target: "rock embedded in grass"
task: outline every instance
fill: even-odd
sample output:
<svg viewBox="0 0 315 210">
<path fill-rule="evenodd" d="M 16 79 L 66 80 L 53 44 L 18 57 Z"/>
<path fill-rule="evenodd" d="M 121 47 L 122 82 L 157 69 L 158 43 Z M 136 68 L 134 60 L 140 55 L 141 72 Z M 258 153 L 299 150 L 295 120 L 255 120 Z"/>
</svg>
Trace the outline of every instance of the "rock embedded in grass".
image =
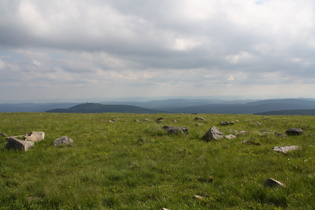
<svg viewBox="0 0 315 210">
<path fill-rule="evenodd" d="M 287 130 L 286 129 L 286 134 L 290 136 L 299 135 L 303 134 L 303 130 L 300 128 L 291 128 Z"/>
<path fill-rule="evenodd" d="M 210 129 L 202 138 L 203 139 L 207 141 L 215 140 L 219 140 L 219 139 L 223 138 L 223 134 L 219 131 L 219 129 L 214 126 L 213 125 Z"/>
<path fill-rule="evenodd" d="M 162 127 L 163 129 L 164 130 L 169 133 L 174 134 L 179 134 L 177 133 L 183 134 L 188 132 L 188 128 L 186 127 L 178 127 L 168 126 L 166 125 Z"/>
<path fill-rule="evenodd" d="M 24 139 L 28 141 L 36 142 L 44 140 L 45 136 L 45 132 L 33 131 L 29 133 L 24 136 Z"/>
<path fill-rule="evenodd" d="M 228 125 L 232 125 L 235 123 L 232 121 L 221 121 L 220 124 L 225 126 Z"/>
<path fill-rule="evenodd" d="M 53 144 L 54 146 L 67 145 L 72 144 L 74 141 L 70 138 L 67 136 L 64 136 L 60 137 L 54 140 Z"/>
<path fill-rule="evenodd" d="M 269 179 L 265 181 L 264 186 L 267 187 L 285 187 L 285 185 L 281 182 L 272 178 L 269 178 Z"/>
<path fill-rule="evenodd" d="M 298 150 L 299 148 L 299 147 L 294 145 L 292 146 L 283 146 L 285 147 L 275 146 L 273 149 L 273 151 L 279 152 L 285 154 L 289 153 L 287 152 Z"/>
<path fill-rule="evenodd" d="M 236 138 L 236 136 L 231 134 L 227 135 L 224 137 L 229 140 Z"/>
<path fill-rule="evenodd" d="M 31 141 L 19 140 L 13 137 L 9 137 L 7 138 L 8 142 L 6 146 L 7 149 L 13 149 L 26 151 L 30 149 L 30 148 L 34 146 L 34 142 Z"/>
</svg>

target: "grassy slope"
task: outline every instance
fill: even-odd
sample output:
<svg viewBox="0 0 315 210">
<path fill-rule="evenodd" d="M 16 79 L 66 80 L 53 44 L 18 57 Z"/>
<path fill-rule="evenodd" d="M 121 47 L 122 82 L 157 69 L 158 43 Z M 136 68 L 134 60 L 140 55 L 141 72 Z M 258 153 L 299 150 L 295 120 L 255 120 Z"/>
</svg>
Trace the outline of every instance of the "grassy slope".
<svg viewBox="0 0 315 210">
<path fill-rule="evenodd" d="M 27 152 L 11 151 L 5 150 L 6 140 L 0 138 L 0 209 L 45 208 L 56 208 L 71 209 L 75 208 L 120 209 L 159 209 L 163 207 L 174 209 L 237 209 L 272 209 L 276 207 L 298 209 L 310 209 L 315 206 L 315 156 L 314 139 L 315 129 L 315 118 L 310 116 L 271 116 L 239 115 L 202 114 L 198 115 L 208 120 L 201 126 L 196 126 L 195 115 L 185 114 L 123 114 L 117 113 L 95 114 L 17 113 L 0 113 L 0 131 L 12 135 L 19 135 L 34 131 L 46 131 L 46 139 Z M 225 135 L 235 131 L 245 130 L 250 132 L 233 140 L 221 140 L 214 142 L 206 142 L 199 140 L 209 128 L 215 124 Z M 167 134 L 161 129 L 163 125 L 185 126 L 189 128 L 189 134 L 184 136 Z M 50 145 L 54 139 L 66 134 L 75 141 L 74 146 L 56 148 Z M 306 132 L 303 136 L 275 137 L 274 132 L 283 132 L 290 127 L 300 127 Z M 273 146 L 298 145 L 302 149 L 285 155 L 273 152 Z M 263 184 L 270 176 L 286 184 L 286 188 L 265 188 Z M 221 120 L 230 121 L 240 120 L 232 126 L 219 126 Z M 155 123 L 154 118 L 164 117 L 164 123 Z M 242 144 L 241 140 L 248 140 L 261 144 Z M 202 195 L 204 199 L 195 199 L 193 195 Z M 107 121 L 112 118 L 116 118 L 115 124 Z M 260 126 L 254 125 L 255 120 L 263 124 Z M 214 178 L 213 182 L 207 182 L 209 176 Z M 144 123 L 145 117 L 152 120 Z M 138 123 L 132 121 L 139 118 Z M 174 118 L 178 122 L 171 122 Z"/>
</svg>

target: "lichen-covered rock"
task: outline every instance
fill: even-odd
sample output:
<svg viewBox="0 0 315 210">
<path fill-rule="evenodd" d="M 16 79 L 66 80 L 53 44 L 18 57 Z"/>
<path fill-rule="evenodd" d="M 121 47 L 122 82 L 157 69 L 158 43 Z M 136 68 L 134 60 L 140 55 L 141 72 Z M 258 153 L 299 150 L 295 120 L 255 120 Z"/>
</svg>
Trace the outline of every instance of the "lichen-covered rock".
<svg viewBox="0 0 315 210">
<path fill-rule="evenodd" d="M 219 140 L 219 139 L 223 138 L 223 134 L 219 131 L 219 129 L 214 126 L 213 125 L 210 129 L 202 138 L 207 141 L 215 140 Z"/>
<path fill-rule="evenodd" d="M 44 132 L 33 131 L 29 133 L 24 136 L 24 139 L 28 141 L 36 142 L 44 140 L 45 136 L 45 132 Z"/>
<path fill-rule="evenodd" d="M 291 128 L 287 130 L 286 129 L 286 134 L 290 136 L 299 135 L 303 134 L 303 130 L 300 128 Z"/>
<path fill-rule="evenodd" d="M 232 134 L 228 134 L 230 135 L 226 135 L 225 138 L 229 140 L 236 138 L 236 136 Z"/>
<path fill-rule="evenodd" d="M 7 138 L 8 142 L 6 146 L 7 149 L 12 149 L 26 151 L 30 149 L 30 148 L 34 146 L 34 142 L 29 141 L 19 140 L 13 137 L 9 137 Z"/>
<path fill-rule="evenodd" d="M 291 151 L 298 150 L 299 148 L 300 147 L 296 146 L 292 145 L 294 146 L 283 146 L 285 147 L 275 146 L 273 149 L 274 151 L 283 153 L 284 154 L 285 154 Z"/>
<path fill-rule="evenodd" d="M 183 134 L 188 132 L 188 128 L 186 127 L 180 127 L 166 126 L 161 127 L 167 132 L 173 134 Z"/>
<path fill-rule="evenodd" d="M 60 137 L 54 140 L 53 145 L 56 146 L 64 145 L 68 145 L 73 143 L 73 140 L 67 136 L 64 136 Z"/>
</svg>

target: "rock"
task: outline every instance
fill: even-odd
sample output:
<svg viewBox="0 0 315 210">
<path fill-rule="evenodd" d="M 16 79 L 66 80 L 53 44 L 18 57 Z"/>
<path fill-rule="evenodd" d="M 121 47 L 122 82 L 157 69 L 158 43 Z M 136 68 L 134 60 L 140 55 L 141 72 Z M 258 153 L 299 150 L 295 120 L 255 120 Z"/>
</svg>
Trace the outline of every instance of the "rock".
<svg viewBox="0 0 315 210">
<path fill-rule="evenodd" d="M 221 121 L 220 124 L 223 125 L 232 125 L 235 123 L 232 121 Z"/>
<path fill-rule="evenodd" d="M 294 146 L 283 146 L 285 147 L 275 146 L 273 149 L 273 151 L 280 152 L 284 154 L 285 154 L 291 151 L 298 150 L 299 148 L 300 147 L 296 146 L 292 145 Z"/>
<path fill-rule="evenodd" d="M 196 124 L 194 125 L 196 126 L 202 126 L 202 124 L 198 123 Z"/>
<path fill-rule="evenodd" d="M 161 117 L 162 118 L 157 118 L 156 121 L 158 123 L 160 123 L 165 119 Z"/>
<path fill-rule="evenodd" d="M 299 135 L 303 134 L 303 130 L 300 128 L 291 128 L 287 130 L 286 129 L 286 134 L 290 136 L 297 135 Z"/>
<path fill-rule="evenodd" d="M 196 199 L 201 200 L 205 200 L 206 198 L 206 197 L 199 195 L 194 195 L 193 197 Z"/>
<path fill-rule="evenodd" d="M 285 137 L 285 135 L 281 133 L 275 132 L 274 135 L 281 137 Z"/>
<path fill-rule="evenodd" d="M 272 178 L 269 178 L 264 184 L 265 187 L 285 187 L 285 185 L 279 181 L 276 180 Z"/>
<path fill-rule="evenodd" d="M 169 133 L 176 134 L 180 133 L 183 134 L 188 132 L 188 128 L 186 127 L 177 127 L 167 126 L 163 126 L 162 128 Z"/>
<path fill-rule="evenodd" d="M 134 122 L 141 122 L 139 120 L 135 119 Z"/>
<path fill-rule="evenodd" d="M 229 140 L 236 138 L 236 136 L 231 134 L 227 135 L 224 137 Z"/>
<path fill-rule="evenodd" d="M 29 133 L 24 136 L 24 139 L 28 141 L 36 142 L 44 140 L 45 136 L 45 132 L 44 132 L 33 131 Z"/>
<path fill-rule="evenodd" d="M 8 135 L 4 133 L 0 133 L 0 136 L 5 137 L 9 136 Z"/>
<path fill-rule="evenodd" d="M 30 149 L 30 148 L 34 146 L 34 142 L 30 141 L 19 140 L 13 137 L 9 137 L 7 138 L 8 142 L 6 146 L 7 149 L 13 149 L 26 151 Z"/>
<path fill-rule="evenodd" d="M 248 132 L 243 130 L 239 132 L 238 135 L 241 135 L 249 133 Z"/>
<path fill-rule="evenodd" d="M 147 122 L 151 120 L 148 119 L 144 119 L 143 121 Z"/>
<path fill-rule="evenodd" d="M 219 129 L 214 126 L 212 126 L 208 132 L 203 136 L 203 139 L 207 141 L 214 140 L 218 140 L 222 138 L 223 138 L 223 134 L 219 131 Z"/>
<path fill-rule="evenodd" d="M 262 123 L 255 121 L 257 122 L 253 122 L 253 124 L 258 126 L 262 126 Z"/>
<path fill-rule="evenodd" d="M 68 145 L 73 143 L 73 140 L 67 136 L 64 136 L 60 137 L 54 140 L 53 145 L 56 146 L 64 145 Z"/>
<path fill-rule="evenodd" d="M 195 117 L 195 119 L 193 120 L 198 121 L 205 121 L 205 119 L 201 117 Z"/>
</svg>

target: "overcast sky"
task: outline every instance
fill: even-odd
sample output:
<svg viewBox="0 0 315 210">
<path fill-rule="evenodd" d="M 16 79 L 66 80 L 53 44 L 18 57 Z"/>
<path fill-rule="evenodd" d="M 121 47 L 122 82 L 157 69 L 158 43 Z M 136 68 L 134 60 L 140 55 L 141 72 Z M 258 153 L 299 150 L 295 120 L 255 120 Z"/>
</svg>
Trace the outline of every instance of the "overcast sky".
<svg viewBox="0 0 315 210">
<path fill-rule="evenodd" d="M 300 97 L 315 98 L 315 0 L 133 0 L 0 0 L 0 102 L 7 102 L 19 100 L 29 102 L 50 99 L 68 101 L 79 99 L 96 98 L 103 99 L 121 97 L 167 97 L 180 98 L 192 96 L 197 98 L 214 97 L 241 98 L 245 99 Z"/>
</svg>

